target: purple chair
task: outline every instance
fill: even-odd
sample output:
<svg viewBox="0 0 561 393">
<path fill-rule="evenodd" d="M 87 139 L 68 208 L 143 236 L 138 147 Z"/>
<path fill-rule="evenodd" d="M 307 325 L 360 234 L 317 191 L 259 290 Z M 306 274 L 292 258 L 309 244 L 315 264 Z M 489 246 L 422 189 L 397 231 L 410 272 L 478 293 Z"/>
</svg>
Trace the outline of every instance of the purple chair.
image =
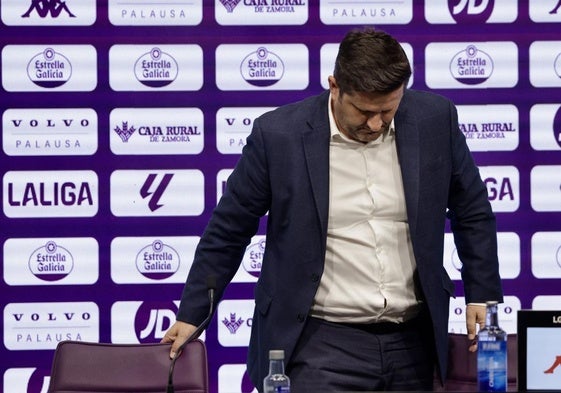
<svg viewBox="0 0 561 393">
<path fill-rule="evenodd" d="M 105 392 L 118 393 L 125 392 L 146 393 L 165 392 L 168 386 L 171 361 L 169 357 L 170 344 L 110 344 L 73 341 L 63 341 L 58 344 L 53 359 L 49 393 L 75 393 L 86 392 L 90 393 Z M 208 393 L 208 375 L 206 347 L 202 341 L 194 340 L 187 345 L 175 363 L 173 374 L 173 387 L 175 393 Z"/>
</svg>

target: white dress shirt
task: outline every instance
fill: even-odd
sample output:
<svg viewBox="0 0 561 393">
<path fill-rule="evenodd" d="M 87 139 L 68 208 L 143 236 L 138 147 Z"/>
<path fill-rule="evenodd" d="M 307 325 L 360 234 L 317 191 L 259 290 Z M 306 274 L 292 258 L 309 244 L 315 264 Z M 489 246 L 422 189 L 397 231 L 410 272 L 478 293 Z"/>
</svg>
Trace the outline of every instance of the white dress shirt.
<svg viewBox="0 0 561 393">
<path fill-rule="evenodd" d="M 392 121 L 389 131 L 376 140 L 366 144 L 351 140 L 338 131 L 329 103 L 329 114 L 331 134 L 330 149 L 330 188 L 327 245 L 324 270 L 311 312 L 312 316 L 335 322 L 368 323 L 383 322 L 400 322 L 410 319 L 418 313 L 420 303 L 414 278 L 416 267 L 409 232 L 401 173 L 396 149 L 394 121 Z"/>
</svg>

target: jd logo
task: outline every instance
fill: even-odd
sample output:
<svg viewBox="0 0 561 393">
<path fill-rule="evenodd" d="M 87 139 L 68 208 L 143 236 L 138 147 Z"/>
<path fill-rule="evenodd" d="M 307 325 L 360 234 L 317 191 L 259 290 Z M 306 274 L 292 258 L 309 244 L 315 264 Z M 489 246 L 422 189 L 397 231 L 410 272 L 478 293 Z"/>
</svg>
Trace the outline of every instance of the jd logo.
<svg viewBox="0 0 561 393">
<path fill-rule="evenodd" d="M 175 318 L 178 308 L 173 302 L 143 302 L 136 313 L 134 323 L 136 335 L 140 343 L 149 342 L 158 342 L 163 338 L 165 333 L 171 326 L 175 320 Z"/>
<path fill-rule="evenodd" d="M 145 328 L 139 332 L 139 337 L 141 340 L 145 339 L 150 336 L 160 340 L 164 335 L 170 325 L 170 321 L 175 320 L 175 314 L 172 310 L 166 309 L 154 309 L 150 311 L 149 319 Z"/>
<path fill-rule="evenodd" d="M 463 22 L 476 22 L 485 23 L 489 18 L 495 5 L 495 0 L 449 0 L 448 5 L 449 9 L 456 20 L 460 19 Z"/>
<path fill-rule="evenodd" d="M 159 184 L 155 186 L 156 190 L 152 191 L 153 184 L 156 180 L 157 174 L 150 174 L 147 178 L 140 191 L 140 194 L 144 200 L 151 195 L 148 206 L 152 212 L 158 209 L 164 205 L 159 203 L 159 201 L 170 182 L 173 177 L 173 174 L 165 174 Z"/>
<path fill-rule="evenodd" d="M 69 9 L 65 1 L 59 0 L 31 0 L 31 3 L 28 9 L 21 17 L 25 18 L 29 17 L 33 11 L 36 11 L 40 18 L 45 18 L 50 14 L 52 18 L 56 18 L 64 11 L 71 17 L 76 17 Z"/>
</svg>

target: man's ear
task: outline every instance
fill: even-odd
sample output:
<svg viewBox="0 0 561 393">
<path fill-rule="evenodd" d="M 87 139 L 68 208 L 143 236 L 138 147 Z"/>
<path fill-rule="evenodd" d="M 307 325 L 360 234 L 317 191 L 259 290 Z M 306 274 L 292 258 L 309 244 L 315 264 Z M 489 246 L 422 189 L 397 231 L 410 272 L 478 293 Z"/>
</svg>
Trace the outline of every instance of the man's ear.
<svg viewBox="0 0 561 393">
<path fill-rule="evenodd" d="M 330 75 L 328 78 L 329 89 L 332 96 L 337 97 L 339 96 L 340 92 L 337 82 L 334 76 Z"/>
</svg>

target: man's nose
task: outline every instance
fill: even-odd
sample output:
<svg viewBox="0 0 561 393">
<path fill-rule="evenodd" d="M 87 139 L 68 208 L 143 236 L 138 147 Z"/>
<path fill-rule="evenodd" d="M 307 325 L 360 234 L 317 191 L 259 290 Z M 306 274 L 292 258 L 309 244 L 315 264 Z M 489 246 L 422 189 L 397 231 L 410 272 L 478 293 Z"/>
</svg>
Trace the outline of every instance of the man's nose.
<svg viewBox="0 0 561 393">
<path fill-rule="evenodd" d="M 367 121 L 367 125 L 371 131 L 379 131 L 382 129 L 383 125 L 381 114 L 372 114 Z"/>
</svg>

